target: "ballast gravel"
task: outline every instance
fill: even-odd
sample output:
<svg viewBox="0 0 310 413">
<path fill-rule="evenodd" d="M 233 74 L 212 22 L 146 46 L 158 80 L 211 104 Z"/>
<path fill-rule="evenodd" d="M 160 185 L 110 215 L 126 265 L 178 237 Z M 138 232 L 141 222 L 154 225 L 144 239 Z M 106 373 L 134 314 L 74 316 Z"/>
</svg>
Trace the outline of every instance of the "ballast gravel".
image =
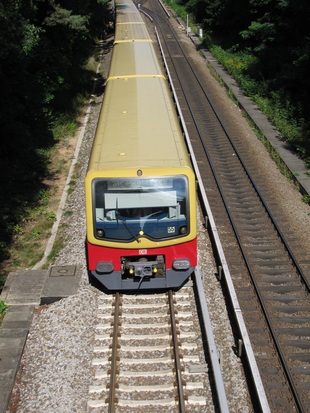
<svg viewBox="0 0 310 413">
<path fill-rule="evenodd" d="M 39 309 L 34 315 L 17 382 L 14 390 L 13 397 L 18 404 L 15 412 L 34 413 L 44 412 L 49 413 L 87 412 L 87 396 L 91 375 L 91 366 L 92 348 L 94 339 L 95 319 L 98 292 L 88 286 L 82 286 L 77 294 L 62 300 L 48 307 Z"/>
</svg>

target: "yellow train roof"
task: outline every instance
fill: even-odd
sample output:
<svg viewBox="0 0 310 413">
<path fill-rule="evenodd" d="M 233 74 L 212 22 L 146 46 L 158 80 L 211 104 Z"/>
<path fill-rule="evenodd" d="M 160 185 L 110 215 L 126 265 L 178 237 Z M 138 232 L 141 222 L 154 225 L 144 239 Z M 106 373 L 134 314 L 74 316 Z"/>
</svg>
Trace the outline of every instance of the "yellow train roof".
<svg viewBox="0 0 310 413">
<path fill-rule="evenodd" d="M 89 170 L 101 170 L 144 167 L 155 168 L 189 166 L 187 153 L 176 115 L 170 99 L 166 81 L 161 78 L 122 78 L 109 82 L 106 89 L 105 96 L 94 142 L 89 166 Z"/>
<path fill-rule="evenodd" d="M 129 23 L 139 22 L 143 22 L 143 20 L 141 16 L 133 2 L 130 0 L 116 0 L 115 5 L 117 10 L 116 19 L 116 24 L 128 22 Z"/>
<path fill-rule="evenodd" d="M 117 43 L 129 41 L 150 41 L 151 43 L 151 39 L 147 30 L 144 23 L 140 22 L 142 23 L 126 24 L 128 23 L 118 24 L 116 26 L 115 34 L 115 38 L 114 42 Z"/>
<path fill-rule="evenodd" d="M 130 77 L 134 76 L 136 77 L 151 76 L 156 77 L 160 76 L 163 77 L 162 67 L 160 65 L 155 55 L 154 48 L 152 43 L 134 42 L 129 43 L 123 43 L 115 44 L 108 77 L 108 81 L 114 78 L 121 77 Z"/>
<path fill-rule="evenodd" d="M 141 167 L 148 168 L 171 168 L 190 167 L 190 162 L 169 88 L 151 41 L 140 14 L 131 0 L 116 0 L 117 14 L 115 42 L 107 84 L 88 169 L 90 171 L 103 171 Z"/>
</svg>

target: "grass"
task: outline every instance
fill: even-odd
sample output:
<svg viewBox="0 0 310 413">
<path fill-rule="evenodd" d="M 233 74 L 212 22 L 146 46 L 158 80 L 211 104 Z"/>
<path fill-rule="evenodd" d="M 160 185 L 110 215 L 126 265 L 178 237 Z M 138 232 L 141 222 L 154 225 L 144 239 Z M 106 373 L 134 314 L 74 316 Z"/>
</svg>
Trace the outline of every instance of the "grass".
<svg viewBox="0 0 310 413">
<path fill-rule="evenodd" d="M 67 115 L 58 119 L 52 131 L 54 136 L 55 144 L 49 150 L 45 150 L 43 156 L 47 160 L 48 166 L 48 172 L 47 176 L 44 180 L 42 189 L 38 191 L 33 202 L 23 207 L 23 217 L 14 226 L 12 232 L 13 234 L 12 241 L 7 250 L 8 259 L 2 264 L 3 284 L 8 273 L 20 269 L 25 269 L 32 268 L 43 256 L 47 240 L 50 235 L 52 227 L 56 219 L 56 214 L 64 185 L 66 180 L 75 146 L 75 136 L 78 126 L 78 122 L 74 118 Z M 61 247 L 61 242 L 58 242 L 54 247 L 50 256 L 50 260 L 54 259 Z M 70 188 L 72 189 L 74 182 L 71 182 Z"/>
<path fill-rule="evenodd" d="M 304 195 L 303 198 L 303 202 L 310 205 L 310 195 Z M 310 213 L 308 214 L 309 216 L 310 214 Z"/>
<path fill-rule="evenodd" d="M 0 301 L 0 325 L 1 325 L 6 312 L 8 307 L 3 301 Z"/>
<path fill-rule="evenodd" d="M 303 159 L 310 174 L 310 159 L 307 150 L 306 134 L 307 126 L 304 119 L 297 119 L 295 115 L 295 108 L 283 94 L 280 90 L 271 92 L 268 91 L 268 86 L 263 80 L 259 81 L 254 80 L 247 74 L 249 70 L 255 63 L 255 58 L 249 54 L 243 53 L 232 53 L 221 48 L 220 46 L 211 44 L 209 48 L 211 52 L 214 56 L 236 80 L 245 94 L 253 100 L 259 108 L 280 133 L 283 138 Z"/>
</svg>

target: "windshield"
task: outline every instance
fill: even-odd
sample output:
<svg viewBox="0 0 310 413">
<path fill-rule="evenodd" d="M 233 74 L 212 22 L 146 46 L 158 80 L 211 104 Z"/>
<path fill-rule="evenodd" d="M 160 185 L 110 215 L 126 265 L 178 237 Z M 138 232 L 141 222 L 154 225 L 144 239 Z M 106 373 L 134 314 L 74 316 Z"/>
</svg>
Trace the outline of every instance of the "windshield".
<svg viewBox="0 0 310 413">
<path fill-rule="evenodd" d="M 127 242 L 135 240 L 139 243 L 139 238 L 145 237 L 155 240 L 188 235 L 188 186 L 186 176 L 182 176 L 146 178 L 98 179 L 93 182 L 94 228 L 95 238 L 102 239 Z"/>
</svg>

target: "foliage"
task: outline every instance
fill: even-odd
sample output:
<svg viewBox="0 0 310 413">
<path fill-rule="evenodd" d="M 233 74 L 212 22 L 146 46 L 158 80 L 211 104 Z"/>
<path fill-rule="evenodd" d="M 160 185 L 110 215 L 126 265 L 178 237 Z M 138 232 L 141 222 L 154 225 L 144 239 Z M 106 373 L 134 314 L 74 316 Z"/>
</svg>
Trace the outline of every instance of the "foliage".
<svg viewBox="0 0 310 413">
<path fill-rule="evenodd" d="M 310 205 L 310 195 L 304 195 L 303 198 L 303 202 Z M 310 214 L 310 213 L 308 214 L 309 216 Z"/>
<path fill-rule="evenodd" d="M 0 326 L 2 322 L 5 315 L 6 311 L 8 307 L 7 306 L 3 301 L 0 301 Z"/>
<path fill-rule="evenodd" d="M 198 23 L 202 26 L 206 34 L 206 42 L 227 69 L 238 81 L 244 90 L 248 94 L 263 108 L 287 141 L 297 150 L 310 166 L 310 114 L 308 110 L 310 99 L 310 80 L 309 76 L 310 68 L 310 2 L 303 0 L 179 0 L 195 18 Z"/>
<path fill-rule="evenodd" d="M 7 258 L 8 246 L 18 230 L 36 208 L 38 197 L 45 190 L 43 180 L 48 177 L 50 149 L 59 141 L 64 130 L 60 126 L 59 118 L 74 118 L 76 114 L 76 96 L 90 94 L 93 73 L 83 68 L 85 63 L 95 47 L 93 38 L 100 38 L 108 28 L 110 17 L 107 0 L 20 0 L 8 1 L 0 0 L 0 87 L 1 91 L 0 112 L 1 131 L 0 146 L 0 246 L 0 262 Z M 37 238 L 42 228 L 34 228 L 29 236 Z M 58 125 L 57 136 L 52 130 Z"/>
</svg>

